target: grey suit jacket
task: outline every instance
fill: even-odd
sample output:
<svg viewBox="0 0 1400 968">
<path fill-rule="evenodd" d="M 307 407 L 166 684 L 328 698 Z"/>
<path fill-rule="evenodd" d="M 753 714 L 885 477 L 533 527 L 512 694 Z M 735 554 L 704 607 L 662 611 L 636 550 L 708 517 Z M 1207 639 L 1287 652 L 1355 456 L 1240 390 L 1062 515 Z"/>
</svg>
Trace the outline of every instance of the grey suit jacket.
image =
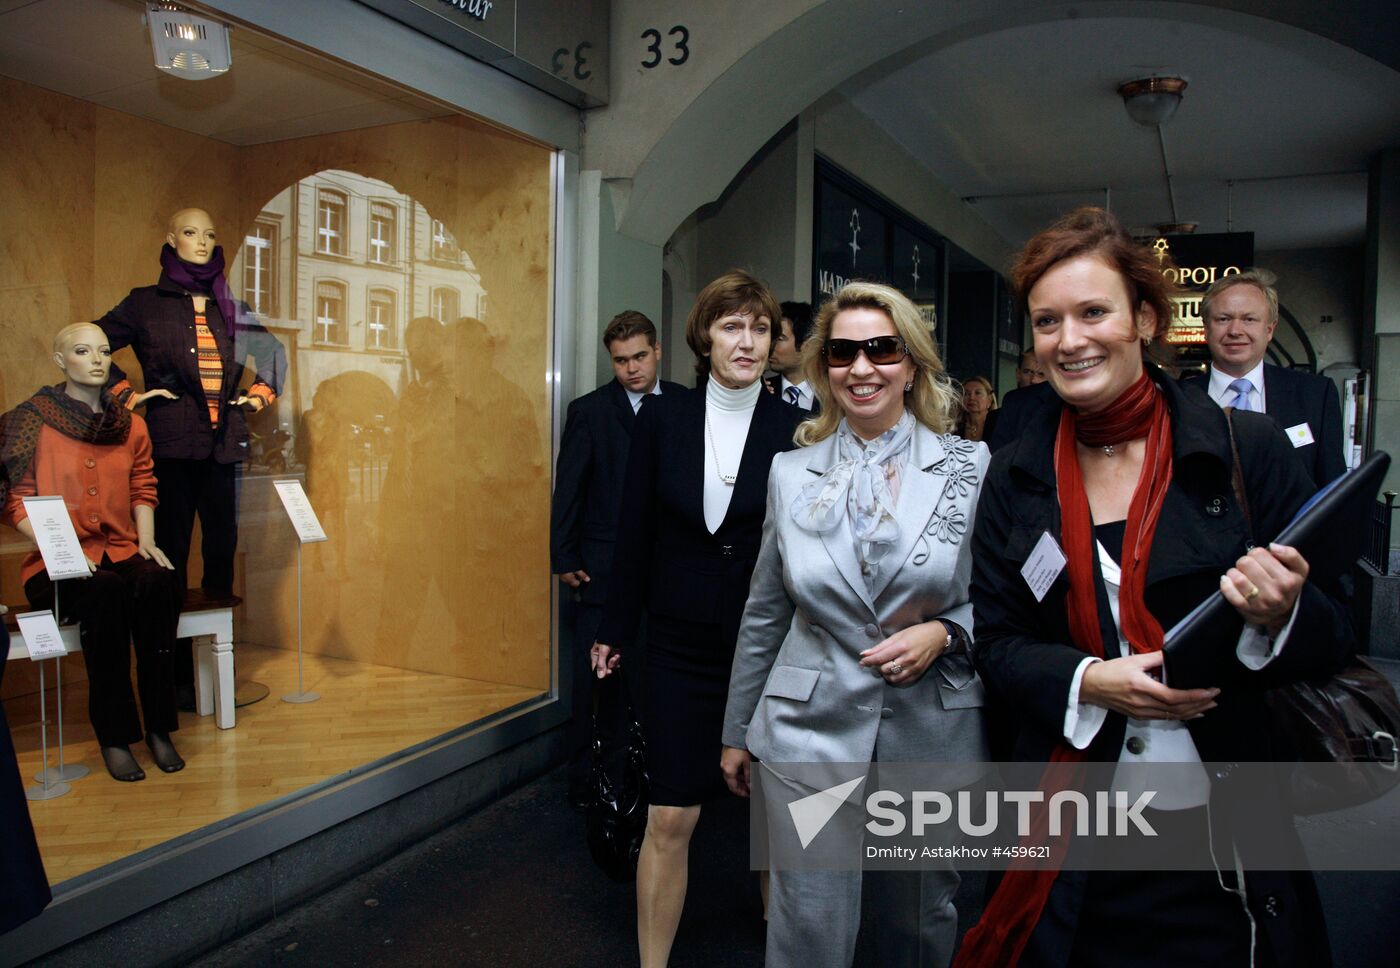
<svg viewBox="0 0 1400 968">
<path fill-rule="evenodd" d="M 941 656 L 918 682 L 897 689 L 859 665 L 860 653 L 900 630 L 936 618 L 948 618 L 972 634 L 972 611 L 969 603 L 971 523 L 989 459 L 988 447 L 916 425 L 910 458 L 901 482 L 896 509 L 900 530 L 899 544 L 880 562 L 871 590 L 861 572 L 848 524 L 821 535 L 799 528 L 789 510 L 802 487 L 839 461 L 835 435 L 815 445 L 775 456 L 771 469 L 762 543 L 739 633 L 724 724 L 723 742 L 772 763 L 984 760 L 990 758 L 981 712 L 985 692 L 965 656 Z"/>
</svg>

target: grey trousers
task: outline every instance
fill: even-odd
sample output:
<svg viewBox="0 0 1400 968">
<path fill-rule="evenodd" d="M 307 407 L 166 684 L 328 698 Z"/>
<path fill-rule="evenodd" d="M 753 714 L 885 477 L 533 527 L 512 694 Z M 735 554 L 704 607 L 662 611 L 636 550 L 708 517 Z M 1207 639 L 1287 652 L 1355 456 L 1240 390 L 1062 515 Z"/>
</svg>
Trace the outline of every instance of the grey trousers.
<svg viewBox="0 0 1400 968">
<path fill-rule="evenodd" d="M 957 939 L 958 919 L 953 903 L 961 878 L 952 866 L 934 870 L 876 871 L 783 868 L 781 858 L 798 856 L 790 851 L 800 851 L 788 805 L 817 791 L 760 763 L 770 857 L 775 861 L 771 872 L 765 965 L 773 968 L 847 968 L 853 960 L 861 916 L 863 888 L 869 891 L 876 919 L 873 926 L 879 965 L 942 968 L 951 962 Z M 819 836 L 859 836 L 859 824 L 838 830 L 835 822 Z M 863 795 L 859 789 L 851 798 L 853 802 Z"/>
</svg>

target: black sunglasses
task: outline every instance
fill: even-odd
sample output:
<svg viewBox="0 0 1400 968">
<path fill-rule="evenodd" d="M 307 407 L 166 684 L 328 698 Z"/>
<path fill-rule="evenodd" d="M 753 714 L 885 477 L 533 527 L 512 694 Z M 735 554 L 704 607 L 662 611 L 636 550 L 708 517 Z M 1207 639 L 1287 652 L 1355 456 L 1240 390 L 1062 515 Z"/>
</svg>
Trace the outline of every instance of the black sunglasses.
<svg viewBox="0 0 1400 968">
<path fill-rule="evenodd" d="M 853 364 L 858 354 L 863 350 L 870 363 L 883 365 L 899 363 L 908 353 L 908 347 L 900 336 L 876 336 L 862 341 L 846 339 L 829 339 L 825 341 L 820 354 L 828 367 L 846 367 Z"/>
</svg>

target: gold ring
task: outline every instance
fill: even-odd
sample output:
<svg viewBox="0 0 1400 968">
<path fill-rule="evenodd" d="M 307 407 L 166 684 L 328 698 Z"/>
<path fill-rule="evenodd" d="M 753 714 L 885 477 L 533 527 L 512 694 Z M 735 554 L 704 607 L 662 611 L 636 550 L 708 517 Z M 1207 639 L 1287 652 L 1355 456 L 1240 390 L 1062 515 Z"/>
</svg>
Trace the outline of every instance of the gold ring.
<svg viewBox="0 0 1400 968">
<path fill-rule="evenodd" d="M 1246 600 L 1251 600 L 1257 597 L 1260 593 L 1260 589 L 1255 585 L 1251 585 L 1250 590 L 1245 595 Z"/>
</svg>

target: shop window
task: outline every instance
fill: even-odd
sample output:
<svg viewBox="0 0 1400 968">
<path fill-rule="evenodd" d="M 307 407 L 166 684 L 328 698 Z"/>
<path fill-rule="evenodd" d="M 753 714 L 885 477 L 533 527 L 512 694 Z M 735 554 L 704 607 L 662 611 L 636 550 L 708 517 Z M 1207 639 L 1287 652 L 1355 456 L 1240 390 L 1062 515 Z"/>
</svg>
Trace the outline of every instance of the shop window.
<svg viewBox="0 0 1400 968">
<path fill-rule="evenodd" d="M 432 290 L 431 307 L 432 305 L 431 315 L 441 323 L 446 324 L 453 322 L 460 315 L 459 311 L 460 301 L 459 293 L 454 289 L 446 287 L 440 287 Z"/>
<path fill-rule="evenodd" d="M 237 709 L 229 692 L 224 729 L 213 715 L 181 714 L 173 739 L 189 767 L 168 775 L 155 770 L 141 743 L 132 747 L 148 778 L 136 784 L 89 776 L 63 797 L 29 804 L 51 881 L 119 875 L 131 856 L 233 821 L 330 783 L 354 782 L 365 764 L 384 762 L 548 694 L 553 666 L 549 558 L 551 359 L 549 316 L 556 158 L 547 148 L 246 28 L 233 31 L 231 77 L 192 83 L 158 74 L 141 23 L 142 3 L 99 3 L 102 22 L 126 17 L 130 30 L 103 35 L 105 82 L 122 91 L 121 111 L 94 100 L 89 76 L 61 70 L 62 30 L 36 20 L 35 59 L 13 59 L 0 77 L 0 184 L 24 184 L 0 221 L 0 246 L 31 254 L 4 267 L 6 353 L 0 354 L 0 404 L 8 410 L 53 381 L 50 342 L 65 321 L 103 316 L 133 291 L 154 287 L 173 206 L 202 208 L 224 244 L 229 288 L 255 311 L 231 342 L 243 386 L 265 380 L 276 388 L 273 406 L 243 415 L 249 434 L 210 459 L 238 461 L 239 499 L 219 525 L 239 535 L 233 560 L 205 562 L 195 535 L 185 577 L 195 592 L 222 568 L 241 604 L 229 608 L 238 681 L 266 684 L 270 697 Z M 0 693 L 26 778 L 42 769 L 37 663 L 9 662 Z M 66 761 L 106 772 L 92 727 L 82 656 L 62 659 Z M 0 525 L 0 600 L 15 613 L 29 610 L 19 572 L 31 545 Z M 328 538 L 299 548 L 274 483 L 299 481 Z M 134 341 L 116 355 L 138 390 L 153 389 L 175 366 Z M 139 408 L 160 451 L 180 430 L 159 423 L 184 403 L 151 401 Z M 82 246 L 52 229 L 54 211 L 91 228 Z M 441 158 L 471 156 L 470 177 L 445 177 Z M 321 698 L 308 706 L 279 701 L 303 687 Z M 400 123 L 406 100 L 420 118 L 407 138 Z M 50 662 L 49 766 L 56 766 Z M 489 447 L 509 427 L 510 447 Z M 489 297 L 493 325 L 481 320 Z"/>
<path fill-rule="evenodd" d="M 345 286 L 341 283 L 330 281 L 317 282 L 316 291 L 315 339 L 318 343 L 341 345 L 348 343 L 345 324 Z"/>
<path fill-rule="evenodd" d="M 369 262 L 383 265 L 392 264 L 395 259 L 397 224 L 397 212 L 393 205 L 381 202 L 372 202 L 370 207 Z"/>
<path fill-rule="evenodd" d="M 244 239 L 243 263 L 244 300 L 255 313 L 261 316 L 275 316 L 277 312 L 275 300 L 276 289 L 277 237 L 278 226 L 272 221 L 258 220 Z"/>
<path fill-rule="evenodd" d="M 345 226 L 346 222 L 346 196 L 342 193 L 330 190 L 323 189 L 318 193 L 316 235 L 316 251 L 321 253 L 342 256 L 346 254 Z"/>
<path fill-rule="evenodd" d="M 380 349 L 393 349 L 397 343 L 397 295 L 390 289 L 371 289 L 369 295 L 369 310 L 367 318 L 367 348 Z"/>
</svg>

